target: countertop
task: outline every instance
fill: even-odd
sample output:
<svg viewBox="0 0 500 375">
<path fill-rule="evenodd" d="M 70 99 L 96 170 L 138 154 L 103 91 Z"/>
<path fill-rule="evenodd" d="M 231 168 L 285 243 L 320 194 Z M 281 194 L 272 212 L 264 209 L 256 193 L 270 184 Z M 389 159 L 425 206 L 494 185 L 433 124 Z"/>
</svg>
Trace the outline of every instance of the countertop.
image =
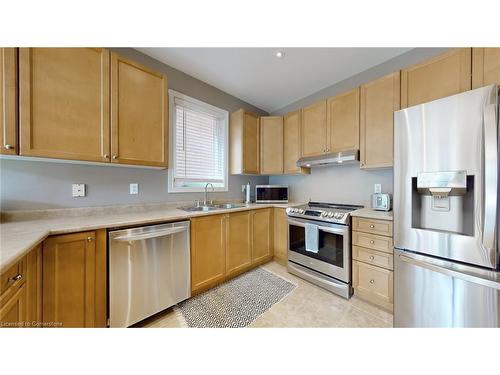
<svg viewBox="0 0 500 375">
<path fill-rule="evenodd" d="M 107 228 L 117 228 L 183 220 L 199 216 L 204 216 L 271 207 L 285 208 L 298 205 L 300 203 L 276 204 L 249 204 L 239 208 L 217 210 L 206 212 L 187 212 L 176 208 L 187 204 L 185 202 L 164 204 L 151 204 L 127 206 L 116 206 L 81 208 L 45 210 L 41 211 L 11 212 L 2 212 L 2 223 L 0 223 L 0 272 L 4 271 L 14 264 L 50 235 L 62 234 Z"/>
<path fill-rule="evenodd" d="M 366 218 L 384 220 L 393 221 L 393 211 L 380 211 L 374 210 L 370 208 L 363 208 L 351 212 L 350 215 L 354 217 L 362 217 Z"/>
</svg>

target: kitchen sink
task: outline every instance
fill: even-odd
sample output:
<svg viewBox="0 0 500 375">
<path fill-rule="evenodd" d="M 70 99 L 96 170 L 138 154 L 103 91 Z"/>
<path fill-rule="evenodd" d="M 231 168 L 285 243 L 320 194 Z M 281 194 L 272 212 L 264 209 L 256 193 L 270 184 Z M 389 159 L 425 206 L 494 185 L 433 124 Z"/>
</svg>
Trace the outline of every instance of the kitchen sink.
<svg viewBox="0 0 500 375">
<path fill-rule="evenodd" d="M 203 212 L 219 210 L 227 209 L 231 209 L 238 208 L 246 206 L 242 204 L 212 204 L 210 205 L 197 205 L 181 207 L 177 208 L 188 212 Z"/>
</svg>

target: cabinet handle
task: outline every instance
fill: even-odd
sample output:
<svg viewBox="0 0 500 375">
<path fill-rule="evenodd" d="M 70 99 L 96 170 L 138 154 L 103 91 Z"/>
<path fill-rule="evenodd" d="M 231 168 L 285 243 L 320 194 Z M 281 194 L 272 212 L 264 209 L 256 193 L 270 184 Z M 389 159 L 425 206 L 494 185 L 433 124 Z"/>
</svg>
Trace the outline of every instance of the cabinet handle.
<svg viewBox="0 0 500 375">
<path fill-rule="evenodd" d="M 109 157 L 109 155 L 108 154 L 104 154 L 103 157 L 103 158 L 108 159 Z"/>
<path fill-rule="evenodd" d="M 10 149 L 14 149 L 14 147 L 13 146 L 9 144 L 5 144 L 5 149 L 10 150 Z"/>
<path fill-rule="evenodd" d="M 113 160 L 117 160 L 118 159 L 118 155 L 113 155 L 112 158 Z"/>
<path fill-rule="evenodd" d="M 17 274 L 16 276 L 12 277 L 11 276 L 11 281 L 15 282 L 21 280 L 23 276 L 21 275 L 23 274 Z"/>
<path fill-rule="evenodd" d="M 374 260 L 374 256 L 370 256 L 369 258 L 370 260 Z"/>
<path fill-rule="evenodd" d="M 374 240 L 370 240 L 370 244 L 374 244 Z"/>
<path fill-rule="evenodd" d="M 374 284 L 374 279 L 370 279 L 369 283 L 370 281 L 370 284 Z"/>
<path fill-rule="evenodd" d="M 373 230 L 374 226 L 373 223 L 372 225 L 371 223 L 370 228 L 372 228 Z"/>
<path fill-rule="evenodd" d="M 90 242 L 91 242 L 95 239 L 94 238 L 89 236 L 88 238 L 87 236 L 87 241 Z"/>
</svg>

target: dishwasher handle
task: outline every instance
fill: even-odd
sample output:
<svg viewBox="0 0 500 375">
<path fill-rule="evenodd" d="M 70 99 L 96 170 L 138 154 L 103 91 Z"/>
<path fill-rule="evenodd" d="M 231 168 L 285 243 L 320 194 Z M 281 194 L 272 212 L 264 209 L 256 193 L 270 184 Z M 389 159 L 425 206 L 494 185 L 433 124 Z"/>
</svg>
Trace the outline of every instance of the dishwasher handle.
<svg viewBox="0 0 500 375">
<path fill-rule="evenodd" d="M 167 236 L 178 233 L 188 230 L 188 227 L 184 226 L 180 227 L 175 227 L 146 233 L 131 235 L 119 236 L 114 238 L 113 241 L 134 241 L 147 239 L 159 237 Z"/>
</svg>

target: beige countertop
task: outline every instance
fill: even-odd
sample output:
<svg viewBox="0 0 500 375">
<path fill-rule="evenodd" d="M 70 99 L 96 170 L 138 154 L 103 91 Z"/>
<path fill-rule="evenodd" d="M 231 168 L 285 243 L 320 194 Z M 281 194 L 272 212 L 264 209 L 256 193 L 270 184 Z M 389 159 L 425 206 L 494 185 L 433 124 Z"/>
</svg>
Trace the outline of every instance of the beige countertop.
<svg viewBox="0 0 500 375">
<path fill-rule="evenodd" d="M 2 223 L 0 223 L 0 272 L 4 271 L 24 256 L 33 248 L 50 235 L 61 234 L 108 228 L 116 228 L 128 226 L 136 226 L 164 222 L 183 220 L 193 217 L 256 209 L 260 208 L 275 207 L 284 208 L 298 205 L 297 203 L 279 204 L 249 204 L 239 208 L 227 209 L 205 212 L 187 212 L 176 208 L 187 204 L 185 202 L 164 204 L 151 204 L 127 206 L 117 206 L 82 208 L 45 210 L 41 211 L 11 212 L 2 212 Z"/>
<path fill-rule="evenodd" d="M 350 215 L 354 217 L 361 217 L 373 219 L 386 220 L 393 221 L 393 211 L 380 211 L 374 210 L 370 208 L 363 208 L 351 212 Z"/>
</svg>

